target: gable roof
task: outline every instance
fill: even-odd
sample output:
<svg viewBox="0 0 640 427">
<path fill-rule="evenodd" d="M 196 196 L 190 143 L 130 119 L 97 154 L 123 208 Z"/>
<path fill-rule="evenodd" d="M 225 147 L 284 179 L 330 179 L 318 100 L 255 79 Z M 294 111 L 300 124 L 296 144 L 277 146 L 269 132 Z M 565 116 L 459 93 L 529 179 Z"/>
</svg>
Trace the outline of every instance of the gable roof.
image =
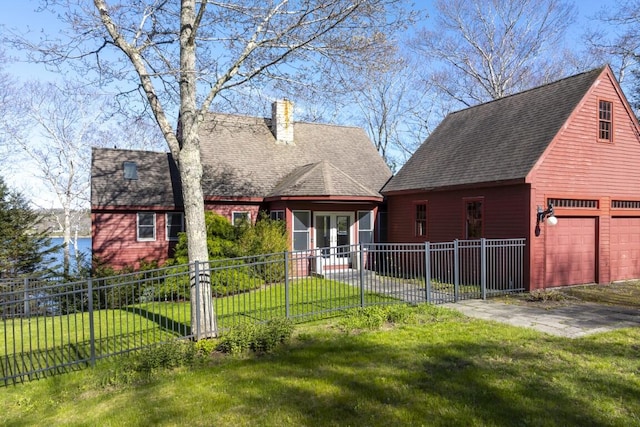
<svg viewBox="0 0 640 427">
<path fill-rule="evenodd" d="M 178 168 L 169 153 L 134 150 L 92 148 L 91 180 L 91 206 L 183 206 Z M 137 170 L 137 179 L 124 179 L 124 162 L 135 162 Z"/>
<path fill-rule="evenodd" d="M 379 191 L 391 176 L 391 172 L 362 128 L 299 122 L 293 123 L 294 145 L 277 143 L 270 129 L 271 119 L 215 114 L 210 114 L 202 125 L 201 140 L 203 163 L 207 165 L 203 185 L 205 194 L 235 196 L 272 196 L 283 190 L 284 180 L 289 179 L 292 172 L 306 165 L 328 162 L 336 170 L 341 172 L 341 176 L 334 175 L 333 190 L 352 188 L 354 193 L 341 195 L 362 196 L 362 189 L 354 190 L 353 181 L 381 198 Z M 323 185 L 319 180 L 311 185 L 312 178 L 323 178 L 322 173 L 307 177 L 306 188 L 310 191 L 309 195 L 318 195 Z"/>
<path fill-rule="evenodd" d="M 200 143 L 204 173 L 202 186 L 205 198 L 246 197 L 262 198 L 336 196 L 357 199 L 365 198 L 381 200 L 380 190 L 391 176 L 391 172 L 362 128 L 310 123 L 294 123 L 294 144 L 290 145 L 277 142 L 270 129 L 271 119 L 209 113 L 200 127 Z M 182 201 L 170 193 L 181 194 L 178 174 L 172 156 L 166 153 L 110 149 L 94 149 L 92 164 L 92 206 L 146 206 L 151 205 L 182 206 Z M 137 182 L 123 180 L 123 161 L 137 161 L 139 178 Z"/>
<path fill-rule="evenodd" d="M 326 160 L 320 162 L 303 166 L 295 170 L 281 181 L 268 196 L 268 198 L 295 197 L 304 197 L 308 196 L 321 197 L 354 197 L 375 198 L 380 196 L 378 192 L 366 187 L 358 182 Z"/>
<path fill-rule="evenodd" d="M 535 164 L 590 88 L 607 67 L 596 69 L 516 94 L 449 114 L 425 141 L 408 161 L 383 189 L 382 193 L 410 190 L 428 190 L 474 184 L 524 180 Z"/>
</svg>

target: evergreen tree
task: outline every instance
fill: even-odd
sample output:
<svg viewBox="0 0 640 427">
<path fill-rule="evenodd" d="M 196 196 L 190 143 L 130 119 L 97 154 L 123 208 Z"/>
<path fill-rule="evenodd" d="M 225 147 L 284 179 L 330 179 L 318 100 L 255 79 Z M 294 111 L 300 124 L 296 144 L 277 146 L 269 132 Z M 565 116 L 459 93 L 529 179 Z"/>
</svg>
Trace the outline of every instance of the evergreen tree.
<svg viewBox="0 0 640 427">
<path fill-rule="evenodd" d="M 19 193 L 11 190 L 0 176 L 0 278 L 16 277 L 24 274 L 44 273 L 52 260 L 52 253 L 58 248 L 52 247 L 50 238 L 47 237 L 46 232 L 38 230 L 37 225 L 41 218 L 36 212 L 31 209 L 26 199 Z"/>
</svg>

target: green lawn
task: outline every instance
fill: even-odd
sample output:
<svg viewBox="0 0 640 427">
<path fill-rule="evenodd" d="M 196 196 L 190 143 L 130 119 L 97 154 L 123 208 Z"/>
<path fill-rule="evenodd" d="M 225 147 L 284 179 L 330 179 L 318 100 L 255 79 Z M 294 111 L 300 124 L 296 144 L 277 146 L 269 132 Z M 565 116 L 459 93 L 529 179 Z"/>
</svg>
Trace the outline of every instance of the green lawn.
<svg viewBox="0 0 640 427">
<path fill-rule="evenodd" d="M 571 425 L 640 426 L 640 328 L 633 328 L 576 339 L 554 337 L 528 329 L 468 318 L 441 307 L 419 306 L 418 323 L 385 328 L 374 331 L 342 331 L 335 319 L 312 325 L 298 325 L 295 340 L 267 356 L 215 357 L 200 365 L 163 372 L 133 383 L 119 381 L 123 362 L 103 361 L 96 368 L 5 388 L 0 394 L 3 424 L 11 426 L 31 425 L 172 426 L 308 426 L 355 425 L 386 426 L 428 425 L 454 426 Z"/>
<path fill-rule="evenodd" d="M 88 313 L 75 313 L 67 315 L 52 317 L 34 317 L 27 319 L 3 319 L 0 323 L 0 335 L 5 339 L 0 344 L 0 373 L 3 377 L 29 371 L 39 370 L 48 371 L 52 366 L 90 359 L 90 323 Z M 154 302 L 123 306 L 119 309 L 98 310 L 94 313 L 95 339 L 95 353 L 97 357 L 120 352 L 179 336 L 188 335 L 191 321 L 191 308 L 189 302 Z M 338 281 L 315 278 L 291 280 L 289 288 L 289 315 L 296 321 L 321 318 L 342 308 L 355 307 L 360 304 L 360 289 Z M 264 321 L 287 314 L 284 284 L 273 284 L 253 291 L 215 299 L 218 326 L 222 331 L 239 323 Z M 365 293 L 365 303 L 383 302 L 396 300 L 373 293 Z M 318 313 L 312 317 L 309 313 Z"/>
</svg>

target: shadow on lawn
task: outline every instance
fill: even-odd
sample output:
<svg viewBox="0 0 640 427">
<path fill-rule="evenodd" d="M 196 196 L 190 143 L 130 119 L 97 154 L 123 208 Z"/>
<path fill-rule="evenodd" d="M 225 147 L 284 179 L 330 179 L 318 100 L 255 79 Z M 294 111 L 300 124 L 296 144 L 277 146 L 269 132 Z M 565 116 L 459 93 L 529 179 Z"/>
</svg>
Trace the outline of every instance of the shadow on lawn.
<svg viewBox="0 0 640 427">
<path fill-rule="evenodd" d="M 140 316 L 157 324 L 159 327 L 165 331 L 174 333 L 180 336 L 191 336 L 191 330 L 190 326 L 184 323 L 176 321 L 177 320 L 161 315 L 161 314 L 137 307 L 132 307 L 128 306 L 120 308 L 123 310 Z"/>
<path fill-rule="evenodd" d="M 335 339 L 329 343 L 309 343 L 277 357 L 284 359 L 273 365 L 269 361 L 247 362 L 237 370 L 243 374 L 238 389 L 255 390 L 256 381 L 263 383 L 258 392 L 243 394 L 241 408 L 263 408 L 256 415 L 265 416 L 265 392 L 269 397 L 269 412 L 294 415 L 304 425 L 412 425 L 416 423 L 430 425 L 587 425 L 624 424 L 640 411 L 640 391 L 628 377 L 634 375 L 631 367 L 626 377 L 619 363 L 631 355 L 627 346 L 612 349 L 609 343 L 592 342 L 583 346 L 574 346 L 572 341 L 542 338 L 537 343 L 544 342 L 542 350 L 530 337 L 509 342 L 489 339 L 485 344 L 453 340 L 411 344 L 399 350 L 397 342 L 384 345 L 355 336 Z M 618 366 L 617 372 L 585 365 L 583 357 L 607 360 L 613 366 Z M 278 419 L 263 418 L 267 426 Z M 237 413 L 238 417 L 252 417 L 250 409 L 248 414 Z"/>
</svg>

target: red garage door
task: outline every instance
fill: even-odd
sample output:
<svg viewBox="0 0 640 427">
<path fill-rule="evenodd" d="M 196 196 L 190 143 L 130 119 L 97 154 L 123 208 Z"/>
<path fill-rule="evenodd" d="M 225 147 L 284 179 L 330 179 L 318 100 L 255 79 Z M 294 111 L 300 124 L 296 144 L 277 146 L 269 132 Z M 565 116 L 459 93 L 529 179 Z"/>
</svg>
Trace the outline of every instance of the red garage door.
<svg viewBox="0 0 640 427">
<path fill-rule="evenodd" d="M 610 260 L 612 281 L 640 278 L 640 218 L 612 218 L 611 225 L 611 256 Z"/>
<path fill-rule="evenodd" d="M 596 218 L 564 218 L 560 217 L 557 226 L 543 225 L 546 236 L 546 275 L 545 286 L 558 286 L 591 283 L 596 282 Z"/>
</svg>

